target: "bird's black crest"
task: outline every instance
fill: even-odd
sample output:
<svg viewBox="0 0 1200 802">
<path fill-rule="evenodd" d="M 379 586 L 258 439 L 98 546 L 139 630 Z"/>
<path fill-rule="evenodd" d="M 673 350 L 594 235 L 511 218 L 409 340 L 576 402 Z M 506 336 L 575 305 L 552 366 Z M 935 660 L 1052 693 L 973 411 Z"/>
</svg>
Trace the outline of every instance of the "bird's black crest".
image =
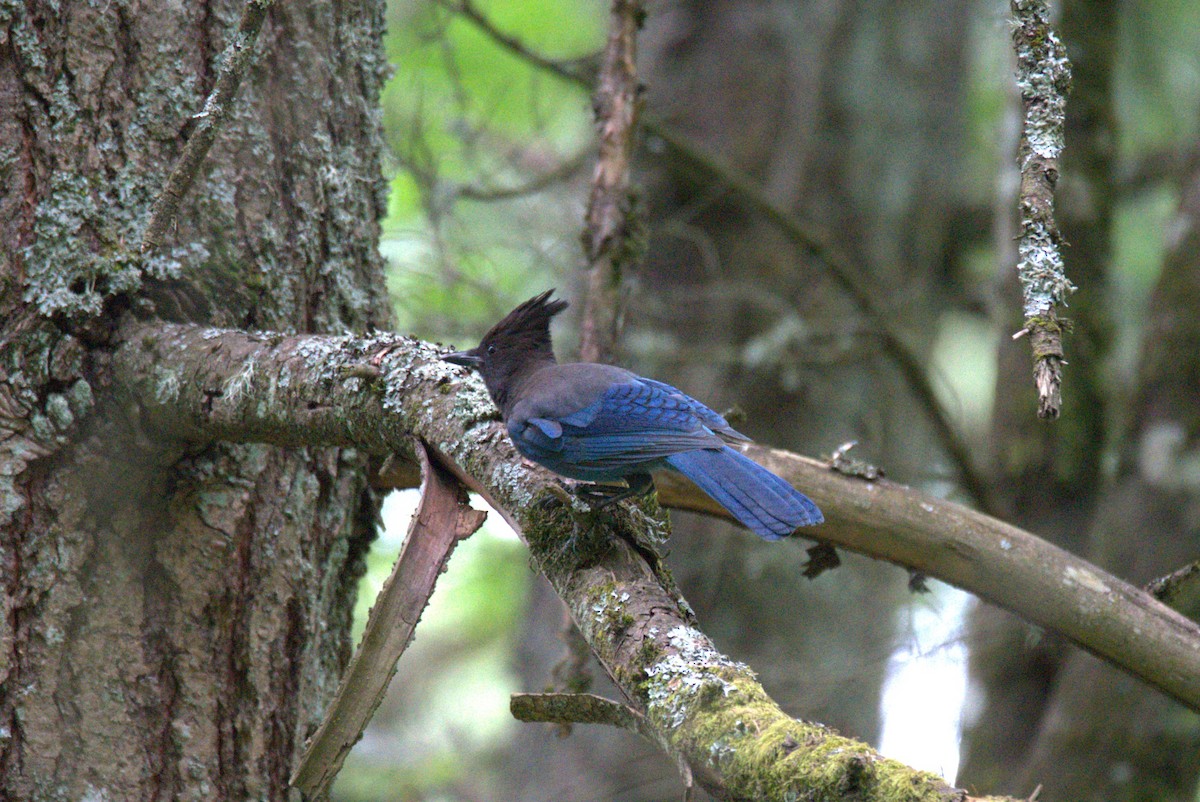
<svg viewBox="0 0 1200 802">
<path fill-rule="evenodd" d="M 569 306 L 567 301 L 549 298 L 556 290 L 551 289 L 526 301 L 515 308 L 503 319 L 492 327 L 484 337 L 482 342 L 519 339 L 528 346 L 550 348 L 551 343 L 549 329 L 550 320 Z"/>
</svg>

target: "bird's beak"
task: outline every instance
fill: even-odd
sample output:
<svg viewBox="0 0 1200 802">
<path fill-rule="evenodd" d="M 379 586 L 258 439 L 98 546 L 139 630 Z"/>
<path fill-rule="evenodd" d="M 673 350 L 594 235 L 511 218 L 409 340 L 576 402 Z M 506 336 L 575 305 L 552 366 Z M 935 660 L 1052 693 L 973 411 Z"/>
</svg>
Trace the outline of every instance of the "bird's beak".
<svg viewBox="0 0 1200 802">
<path fill-rule="evenodd" d="M 469 351 L 460 351 L 444 355 L 440 358 L 444 361 L 469 368 L 477 368 L 481 365 L 483 360 L 473 349 Z"/>
</svg>

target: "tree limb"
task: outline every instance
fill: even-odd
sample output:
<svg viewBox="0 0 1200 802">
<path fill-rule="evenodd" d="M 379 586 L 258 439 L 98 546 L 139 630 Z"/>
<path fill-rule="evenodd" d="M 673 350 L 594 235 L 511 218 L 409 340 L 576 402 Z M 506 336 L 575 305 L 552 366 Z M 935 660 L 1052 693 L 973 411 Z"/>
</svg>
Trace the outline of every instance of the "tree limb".
<svg viewBox="0 0 1200 802">
<path fill-rule="evenodd" d="M 632 544 L 665 532 L 653 498 L 596 512 L 561 501 L 559 481 L 543 469 L 522 462 L 509 441 L 481 382 L 440 361 L 436 346 L 392 335 L 354 337 L 265 335 L 184 325 L 134 324 L 124 331 L 112 365 L 122 408 L 138 413 L 143 430 L 169 448 L 172 441 L 208 442 L 216 439 L 293 446 L 339 445 L 381 454 L 411 450 L 413 434 L 430 444 L 440 463 L 481 494 L 524 536 L 534 562 L 560 594 L 602 665 L 652 728 L 656 741 L 718 799 L 854 798 L 865 800 L 893 799 L 897 787 L 915 799 L 965 800 L 966 796 L 939 778 L 884 758 L 863 744 L 789 717 L 767 696 L 748 667 L 723 656 L 694 624 L 689 607 L 669 581 Z M 847 478 L 831 476 L 812 495 L 828 507 Z"/>
<path fill-rule="evenodd" d="M 311 738 L 289 782 L 310 798 L 321 798 L 327 792 L 347 756 L 382 701 L 400 657 L 411 642 L 416 625 L 431 596 L 436 582 L 457 543 L 475 532 L 483 524 L 487 513 L 470 509 L 459 482 L 431 463 L 423 445 L 414 446 L 421 465 L 422 481 L 421 498 L 397 561 L 372 606 L 359 647 L 347 668 L 337 692 L 316 733 Z"/>
</svg>

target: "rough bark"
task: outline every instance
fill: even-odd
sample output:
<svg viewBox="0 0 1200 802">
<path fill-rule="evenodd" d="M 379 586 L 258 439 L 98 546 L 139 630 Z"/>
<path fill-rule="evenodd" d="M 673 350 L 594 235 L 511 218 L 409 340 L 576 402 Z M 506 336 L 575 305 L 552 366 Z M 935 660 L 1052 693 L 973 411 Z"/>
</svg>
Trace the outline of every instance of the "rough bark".
<svg viewBox="0 0 1200 802">
<path fill-rule="evenodd" d="M 0 576 L 5 590 L 0 625 L 0 796 L 10 800 L 72 798 L 152 799 L 284 798 L 293 757 L 317 719 L 349 654 L 349 621 L 363 553 L 372 537 L 376 502 L 365 485 L 363 457 L 353 450 L 171 442 L 149 436 L 111 390 L 111 334 L 119 318 L 133 311 L 207 323 L 312 330 L 364 329 L 389 320 L 375 242 L 382 203 L 376 106 L 382 73 L 382 5 L 370 2 L 311 8 L 282 4 L 271 10 L 258 44 L 259 58 L 163 248 L 142 263 L 133 253 L 155 197 L 212 85 L 215 66 L 242 11 L 239 3 L 7 3 L 0 7 L 0 219 L 4 242 L 0 255 Z"/>
</svg>

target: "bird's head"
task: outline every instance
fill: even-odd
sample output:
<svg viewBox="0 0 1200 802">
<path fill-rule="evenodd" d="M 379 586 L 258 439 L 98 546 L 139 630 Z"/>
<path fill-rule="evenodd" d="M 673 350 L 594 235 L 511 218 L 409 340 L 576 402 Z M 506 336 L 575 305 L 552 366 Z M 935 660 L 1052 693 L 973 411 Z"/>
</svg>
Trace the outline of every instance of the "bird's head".
<svg viewBox="0 0 1200 802">
<path fill-rule="evenodd" d="M 525 374 L 555 361 L 549 327 L 552 318 L 568 307 L 568 302 L 549 298 L 555 290 L 551 289 L 519 305 L 485 334 L 479 346 L 473 349 L 451 353 L 441 357 L 444 361 L 479 370 L 492 398 L 503 411 L 509 393 Z"/>
</svg>

